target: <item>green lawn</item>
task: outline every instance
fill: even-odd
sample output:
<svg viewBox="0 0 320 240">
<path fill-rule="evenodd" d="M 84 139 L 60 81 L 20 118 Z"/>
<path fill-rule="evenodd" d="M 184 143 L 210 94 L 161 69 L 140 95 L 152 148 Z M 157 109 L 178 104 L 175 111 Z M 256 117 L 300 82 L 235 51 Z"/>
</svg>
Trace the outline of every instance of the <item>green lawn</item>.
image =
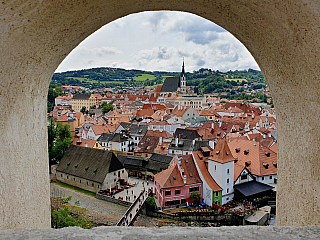
<svg viewBox="0 0 320 240">
<path fill-rule="evenodd" d="M 156 78 L 154 75 L 148 74 L 141 74 L 141 76 L 139 76 L 133 77 L 134 81 L 145 81 L 146 79 L 153 80 Z"/>
<path fill-rule="evenodd" d="M 96 193 L 85 190 L 74 186 L 72 186 L 62 182 L 53 182 L 53 183 L 58 185 L 62 187 L 71 189 L 81 193 L 83 193 L 90 196 L 95 197 L 96 197 Z"/>
</svg>

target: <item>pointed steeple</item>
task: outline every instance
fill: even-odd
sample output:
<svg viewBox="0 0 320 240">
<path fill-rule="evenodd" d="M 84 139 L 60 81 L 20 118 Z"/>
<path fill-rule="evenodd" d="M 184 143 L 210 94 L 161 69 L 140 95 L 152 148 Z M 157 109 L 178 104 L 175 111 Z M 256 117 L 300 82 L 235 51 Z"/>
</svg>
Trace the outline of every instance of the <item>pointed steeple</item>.
<svg viewBox="0 0 320 240">
<path fill-rule="evenodd" d="M 182 68 L 181 77 L 185 75 L 184 62 L 184 57 L 183 59 L 183 63 Z"/>
</svg>

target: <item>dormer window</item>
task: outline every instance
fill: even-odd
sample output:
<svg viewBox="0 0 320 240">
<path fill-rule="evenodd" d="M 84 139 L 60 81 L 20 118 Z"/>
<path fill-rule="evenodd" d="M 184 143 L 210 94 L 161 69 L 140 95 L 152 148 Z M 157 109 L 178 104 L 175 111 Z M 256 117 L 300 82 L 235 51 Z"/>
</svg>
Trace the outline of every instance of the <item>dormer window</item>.
<svg viewBox="0 0 320 240">
<path fill-rule="evenodd" d="M 273 162 L 273 164 L 277 169 L 277 162 Z"/>
<path fill-rule="evenodd" d="M 245 165 L 247 168 L 250 164 L 251 166 L 251 161 L 247 161 L 246 163 L 245 161 Z"/>
<path fill-rule="evenodd" d="M 78 166 L 78 165 L 79 164 L 75 165 L 75 168 L 79 167 Z"/>
<path fill-rule="evenodd" d="M 270 152 L 265 152 L 265 155 L 268 157 L 270 157 Z"/>
<path fill-rule="evenodd" d="M 66 164 L 68 165 L 66 166 L 70 166 L 70 162 Z"/>
<path fill-rule="evenodd" d="M 236 148 L 235 150 L 237 154 L 238 153 L 240 152 L 240 148 Z"/>
<path fill-rule="evenodd" d="M 263 165 L 267 170 L 269 166 L 269 164 L 267 164 L 263 163 Z"/>
<path fill-rule="evenodd" d="M 249 154 L 249 150 L 245 150 L 244 153 L 245 155 Z"/>
<path fill-rule="evenodd" d="M 216 155 L 217 155 L 221 152 L 219 151 L 220 150 L 216 151 Z"/>
</svg>

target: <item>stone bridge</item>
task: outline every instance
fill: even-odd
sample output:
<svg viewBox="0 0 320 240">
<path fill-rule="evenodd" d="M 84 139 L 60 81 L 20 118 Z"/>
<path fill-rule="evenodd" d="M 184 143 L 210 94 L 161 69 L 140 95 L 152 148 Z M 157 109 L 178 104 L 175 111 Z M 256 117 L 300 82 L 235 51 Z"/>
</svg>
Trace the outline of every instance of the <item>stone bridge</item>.
<svg viewBox="0 0 320 240">
<path fill-rule="evenodd" d="M 320 1 L 312 0 L 193 0 L 180 1 L 176 0 L 81 0 L 77 1 L 55 0 L 1 0 L 0 6 L 0 99 L 2 114 L 0 122 L 0 217 L 0 229 L 50 228 L 49 188 L 46 119 L 46 99 L 49 82 L 55 70 L 65 57 L 85 38 L 109 22 L 127 15 L 144 11 L 167 10 L 190 12 L 216 23 L 230 32 L 246 46 L 259 65 L 271 90 L 277 112 L 278 136 L 278 169 L 277 224 L 295 226 L 320 225 L 320 130 L 319 126 L 320 112 L 320 56 Z M 256 228 L 245 228 L 235 231 L 229 227 L 222 230 L 198 230 L 178 229 L 176 235 L 183 236 L 189 233 L 202 235 L 210 232 L 211 236 L 218 236 L 222 231 L 247 234 L 244 229 L 260 235 L 264 233 L 292 236 L 290 228 L 272 228 L 272 230 Z M 154 235 L 144 230 L 125 232 L 107 228 L 98 231 L 70 230 L 61 230 L 58 234 L 75 234 L 84 233 L 90 235 L 106 233 L 111 235 L 117 233 L 125 238 L 130 232 L 134 232 L 133 236 L 153 236 L 157 234 L 165 236 L 171 232 L 160 229 L 151 231 Z M 51 230 L 23 232 L 27 235 L 57 234 Z M 302 229 L 307 234 L 310 228 L 294 228 L 293 232 L 297 233 Z"/>
</svg>

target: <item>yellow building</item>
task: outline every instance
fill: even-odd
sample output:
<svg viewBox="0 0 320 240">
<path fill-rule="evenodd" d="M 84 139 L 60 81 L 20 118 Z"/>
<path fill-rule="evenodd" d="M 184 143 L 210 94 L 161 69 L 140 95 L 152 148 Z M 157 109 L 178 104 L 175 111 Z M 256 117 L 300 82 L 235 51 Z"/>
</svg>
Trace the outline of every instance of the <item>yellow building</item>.
<svg viewBox="0 0 320 240">
<path fill-rule="evenodd" d="M 72 109 L 76 112 L 81 112 L 79 111 L 83 108 L 81 107 L 86 107 L 86 110 L 89 110 L 91 106 L 92 106 L 96 105 L 97 101 L 96 100 L 96 96 L 95 98 L 94 94 L 75 94 L 71 100 L 72 104 Z"/>
</svg>

